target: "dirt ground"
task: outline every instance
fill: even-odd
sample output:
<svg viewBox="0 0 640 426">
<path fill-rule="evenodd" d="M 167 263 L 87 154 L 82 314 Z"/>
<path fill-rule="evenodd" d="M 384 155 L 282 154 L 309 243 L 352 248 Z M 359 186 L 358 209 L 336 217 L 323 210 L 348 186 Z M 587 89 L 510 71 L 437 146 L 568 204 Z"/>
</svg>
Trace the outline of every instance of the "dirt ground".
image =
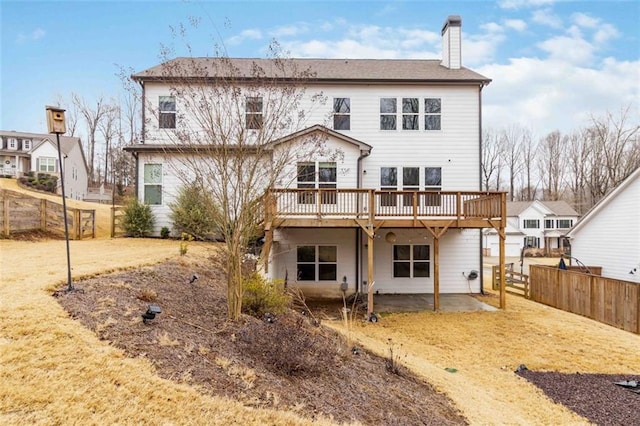
<svg viewBox="0 0 640 426">
<path fill-rule="evenodd" d="M 186 257 L 179 256 L 178 242 L 164 240 L 100 239 L 71 242 L 73 280 L 98 283 L 95 290 L 64 297 L 94 297 L 104 288 L 107 293 L 79 307 L 73 319 L 50 294 L 65 282 L 66 261 L 63 241 L 0 241 L 0 424 L 68 424 L 70 419 L 83 424 L 183 424 L 187 418 L 189 424 L 309 424 L 315 413 L 332 411 L 311 405 L 287 406 L 290 396 L 277 398 L 261 389 L 259 373 L 274 374 L 259 353 L 254 355 L 254 364 L 241 366 L 244 354 L 225 357 L 213 347 L 214 318 L 201 318 L 172 310 L 164 298 L 185 298 L 193 307 L 205 302 L 215 307 L 215 295 L 203 296 L 220 276 L 208 271 L 205 261 L 211 247 L 192 243 Z M 509 295 L 505 311 L 464 313 L 426 312 L 386 315 L 376 324 L 355 322 L 351 328 L 338 321 L 324 321 L 322 325 L 339 331 L 356 346 L 386 359 L 391 345 L 399 365 L 413 373 L 449 399 L 469 424 L 640 424 L 640 395 L 617 386 L 612 381 L 638 379 L 640 372 L 640 336 Z M 133 289 L 141 285 L 154 291 L 163 310 L 156 321 L 144 326 L 139 316 L 146 304 Z M 203 365 L 240 389 L 222 389 L 223 398 L 193 380 L 201 375 L 196 368 Z M 267 338 L 265 323 L 248 320 L 241 325 L 251 332 L 231 333 L 223 327 L 219 334 L 242 345 L 260 337 Z M 209 346 L 190 347 L 186 338 L 164 333 L 162 327 L 184 327 L 184 336 L 208 335 Z M 115 343 L 121 326 L 139 355 L 134 357 Z M 135 307 L 122 308 L 108 294 L 113 291 L 135 297 Z M 153 290 L 165 274 L 153 271 L 168 269 L 173 292 Z M 185 282 L 196 267 L 203 278 L 189 288 Z M 318 414 L 315 424 L 331 424 L 339 419 Z M 352 402 L 374 409 L 357 391 Z M 481 300 L 497 306 L 497 295 L 489 292 Z M 401 400 L 404 408 L 416 405 L 415 398 Z M 378 364 L 371 364 L 369 370 L 389 374 Z M 337 347 L 345 347 L 335 336 L 326 341 Z M 344 353 L 337 359 L 362 358 Z M 114 279 L 120 274 L 130 277 L 129 281 Z M 513 373 L 523 363 L 529 370 Z M 580 404 L 599 412 L 581 411 Z M 252 398 L 259 388 L 265 393 Z M 615 400 L 615 406 L 606 405 L 608 400 Z M 192 365 L 189 357 L 201 360 Z M 165 355 L 151 356 L 157 350 Z"/>
</svg>

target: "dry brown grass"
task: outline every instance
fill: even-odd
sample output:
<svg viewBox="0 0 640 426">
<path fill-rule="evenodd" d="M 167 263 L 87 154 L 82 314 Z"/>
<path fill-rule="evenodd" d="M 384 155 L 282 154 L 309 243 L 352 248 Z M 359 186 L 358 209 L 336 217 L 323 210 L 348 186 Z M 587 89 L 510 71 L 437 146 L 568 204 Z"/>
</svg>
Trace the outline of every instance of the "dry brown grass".
<svg viewBox="0 0 640 426">
<path fill-rule="evenodd" d="M 31 242 L 0 240 L 0 424 L 245 424 L 309 424 L 292 413 L 245 408 L 235 401 L 205 396 L 192 387 L 159 378 L 149 362 L 142 358 L 130 359 L 70 318 L 49 293 L 66 278 L 66 257 L 64 241 Z M 591 373 L 640 374 L 640 336 L 513 296 L 507 296 L 507 310 L 497 312 L 396 314 L 383 317 L 378 324 L 355 323 L 347 333 L 362 345 L 383 356 L 388 356 L 388 338 L 400 352 L 398 360 L 406 367 L 424 377 L 453 400 L 472 424 L 584 424 L 588 422 L 547 398 L 538 388 L 512 373 L 518 365 L 525 364 L 531 370 Z M 179 258 L 179 243 L 175 241 L 140 239 L 70 241 L 73 278 L 156 263 L 169 258 Z M 204 245 L 192 243 L 186 256 L 201 256 L 208 248 Z M 251 371 L 235 371 L 230 364 L 225 367 L 230 374 L 247 374 L 247 385 L 251 384 Z M 335 321 L 330 326 L 343 330 L 343 322 Z M 496 306 L 495 294 L 484 299 Z M 446 372 L 447 367 L 458 369 L 455 373 Z"/>
<path fill-rule="evenodd" d="M 9 425 L 28 424 L 243 424 L 310 424 L 293 413 L 247 408 L 232 400 L 205 396 L 192 387 L 159 378 L 150 363 L 144 358 L 129 359 L 119 350 L 98 339 L 96 335 L 71 319 L 46 289 L 66 281 L 66 255 L 64 241 L 27 242 L 0 240 L 1 265 L 0 290 L 0 423 Z M 71 241 L 72 277 L 90 276 L 102 271 L 154 263 L 179 256 L 178 242 L 164 240 L 121 239 Z M 206 246 L 193 243 L 187 256 L 201 256 Z"/>
<path fill-rule="evenodd" d="M 507 295 L 507 311 L 488 312 L 444 313 L 427 312 L 384 316 L 378 324 L 365 324 L 351 330 L 352 336 L 363 345 L 382 355 L 388 352 L 385 344 L 390 337 L 396 345 L 402 345 L 400 363 L 422 376 L 452 399 L 472 424 L 517 424 L 521 425 L 544 424 L 588 424 L 589 422 L 560 405 L 553 403 L 536 387 L 512 372 L 522 363 L 532 370 L 577 373 L 640 374 L 640 336 L 515 296 Z M 484 299 L 489 303 L 497 305 L 497 296 L 493 294 Z M 331 325 L 342 330 L 342 322 L 336 321 Z M 450 373 L 445 368 L 455 368 L 458 372 Z"/>
</svg>

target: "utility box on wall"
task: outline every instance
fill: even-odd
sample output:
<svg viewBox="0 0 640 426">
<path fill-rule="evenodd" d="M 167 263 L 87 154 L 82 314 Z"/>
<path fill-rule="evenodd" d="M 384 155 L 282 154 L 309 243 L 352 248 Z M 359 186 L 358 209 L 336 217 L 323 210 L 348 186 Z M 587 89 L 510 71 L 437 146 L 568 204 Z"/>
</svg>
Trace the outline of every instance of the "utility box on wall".
<svg viewBox="0 0 640 426">
<path fill-rule="evenodd" d="M 66 133 L 66 129 L 65 118 L 64 114 L 65 110 L 57 107 L 47 106 L 46 108 L 47 114 L 47 118 L 48 132 L 52 134 L 62 134 Z"/>
</svg>

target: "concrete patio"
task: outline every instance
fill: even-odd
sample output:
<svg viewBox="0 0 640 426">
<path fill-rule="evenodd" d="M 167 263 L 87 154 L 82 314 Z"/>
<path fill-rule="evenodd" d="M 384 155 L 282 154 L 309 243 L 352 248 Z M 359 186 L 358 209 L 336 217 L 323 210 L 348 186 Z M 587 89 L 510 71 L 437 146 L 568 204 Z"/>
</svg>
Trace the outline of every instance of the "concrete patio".
<svg viewBox="0 0 640 426">
<path fill-rule="evenodd" d="M 379 294 L 374 296 L 374 312 L 379 313 L 404 312 L 433 311 L 434 307 L 434 298 L 433 294 Z M 468 294 L 440 294 L 440 312 L 488 311 L 494 311 L 498 309 L 480 301 L 474 297 Z"/>
</svg>

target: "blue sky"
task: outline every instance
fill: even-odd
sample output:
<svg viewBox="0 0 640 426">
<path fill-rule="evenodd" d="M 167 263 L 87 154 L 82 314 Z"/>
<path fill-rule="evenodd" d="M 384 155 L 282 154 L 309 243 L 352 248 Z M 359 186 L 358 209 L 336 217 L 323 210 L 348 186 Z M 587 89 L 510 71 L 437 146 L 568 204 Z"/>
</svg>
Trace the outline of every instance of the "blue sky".
<svg viewBox="0 0 640 426">
<path fill-rule="evenodd" d="M 181 42 L 172 37 L 171 29 L 198 17 L 199 25 L 190 30 L 188 36 L 195 56 L 215 55 L 215 46 L 223 46 L 230 57 L 264 57 L 270 40 L 276 39 L 295 57 L 396 58 L 440 58 L 441 52 L 440 30 L 447 16 L 453 14 L 462 16 L 463 44 L 463 65 L 494 80 L 483 92 L 485 127 L 498 128 L 517 125 L 531 129 L 534 135 L 541 136 L 556 129 L 567 132 L 587 126 L 589 117 L 619 112 L 622 107 L 631 106 L 634 122 L 640 122 L 640 1 L 564 1 L 542 0 L 459 1 L 276 1 L 14 1 L 0 0 L 1 50 L 0 61 L 0 129 L 46 133 L 45 107 L 60 98 L 69 99 L 72 91 L 90 101 L 100 96 L 117 98 L 123 87 L 117 75 L 120 67 L 140 71 L 159 63 L 161 45 L 175 46 L 177 55 L 187 55 Z"/>
</svg>

